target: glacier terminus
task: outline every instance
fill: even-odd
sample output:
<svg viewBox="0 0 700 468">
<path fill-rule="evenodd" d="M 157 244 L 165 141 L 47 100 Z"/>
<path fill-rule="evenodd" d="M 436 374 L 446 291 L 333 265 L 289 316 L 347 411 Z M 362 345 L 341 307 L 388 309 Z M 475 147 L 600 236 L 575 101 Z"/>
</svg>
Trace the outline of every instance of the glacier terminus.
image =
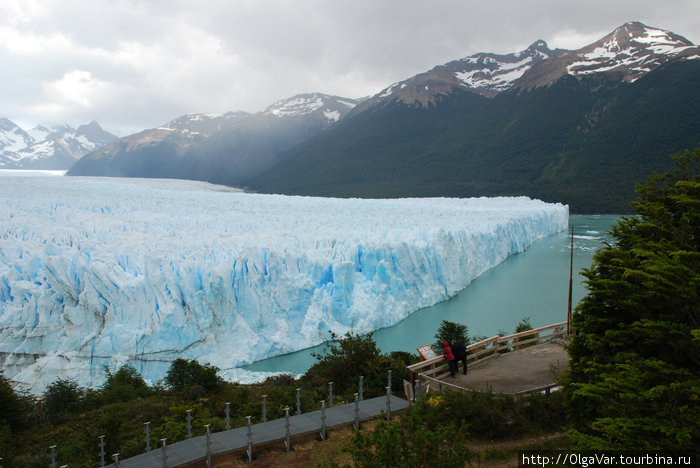
<svg viewBox="0 0 700 468">
<path fill-rule="evenodd" d="M 0 364 L 5 376 L 36 394 L 58 378 L 73 378 L 81 385 L 95 387 L 105 382 L 105 368 L 113 372 L 126 363 L 132 365 L 151 383 L 163 378 L 172 360 L 180 357 L 218 366 L 224 379 L 244 381 L 251 378 L 237 366 L 316 345 L 329 338 L 329 331 L 363 333 L 394 325 L 414 311 L 452 297 L 483 272 L 545 237 L 568 228 L 568 206 L 520 197 L 459 199 L 437 198 L 391 199 L 339 199 L 255 194 L 201 182 L 165 179 L 133 179 L 51 176 L 0 171 Z"/>
</svg>

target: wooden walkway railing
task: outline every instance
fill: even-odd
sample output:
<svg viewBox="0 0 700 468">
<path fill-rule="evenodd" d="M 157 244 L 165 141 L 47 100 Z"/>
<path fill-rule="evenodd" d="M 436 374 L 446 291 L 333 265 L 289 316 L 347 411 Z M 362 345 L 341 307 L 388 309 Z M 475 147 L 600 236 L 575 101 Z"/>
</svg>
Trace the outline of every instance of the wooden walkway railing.
<svg viewBox="0 0 700 468">
<path fill-rule="evenodd" d="M 565 335 L 567 322 L 562 322 L 505 336 L 495 336 L 467 346 L 468 356 L 467 362 L 469 366 L 482 362 L 507 352 L 526 346 L 538 344 Z M 450 373 L 443 355 L 411 365 L 407 366 L 412 372 L 429 380 L 434 379 L 439 379 Z"/>
<path fill-rule="evenodd" d="M 246 451 L 249 460 L 253 460 L 253 448 L 277 442 L 284 442 L 288 451 L 291 449 L 291 440 L 303 436 L 316 433 L 325 441 L 327 430 L 340 426 L 352 424 L 358 429 L 360 423 L 384 413 L 386 418 L 390 420 L 392 412 L 406 409 L 409 404 L 406 400 L 393 395 L 387 390 L 387 395 L 360 401 L 357 397 L 355 402 L 331 407 L 274 420 L 191 438 L 169 445 L 164 442 L 162 446 L 145 453 L 107 465 L 107 468 L 171 468 L 184 467 L 199 462 L 204 462 L 206 466 L 211 466 L 211 458 L 234 452 Z"/>
</svg>

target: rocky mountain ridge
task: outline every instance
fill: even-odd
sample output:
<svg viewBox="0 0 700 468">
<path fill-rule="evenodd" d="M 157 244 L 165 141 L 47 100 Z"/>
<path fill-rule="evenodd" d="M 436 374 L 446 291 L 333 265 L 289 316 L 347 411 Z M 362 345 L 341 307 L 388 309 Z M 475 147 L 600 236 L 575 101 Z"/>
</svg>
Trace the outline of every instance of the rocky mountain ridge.
<svg viewBox="0 0 700 468">
<path fill-rule="evenodd" d="M 69 170 L 68 175 L 96 175 L 134 177 L 161 177 L 203 180 L 231 185 L 240 184 L 250 177 L 272 166 L 282 152 L 324 130 L 348 114 L 358 104 L 357 100 L 318 93 L 297 95 L 274 103 L 259 113 L 229 112 L 221 115 L 187 114 L 158 127 L 120 138 L 81 159 Z"/>
<path fill-rule="evenodd" d="M 700 58 L 700 48 L 682 36 L 637 22 L 628 22 L 597 41 L 578 50 L 550 49 L 544 40 L 537 40 L 526 49 L 516 53 L 507 54 L 479 53 L 437 66 L 428 71 L 389 86 L 360 106 L 358 110 L 396 99 L 407 104 L 426 106 L 434 103 L 437 96 L 449 94 L 456 90 L 468 90 L 490 98 L 509 89 L 531 89 L 551 83 L 567 75 L 580 76 L 602 73 L 617 74 L 621 81 L 631 82 L 670 60 L 681 58 Z"/>
<path fill-rule="evenodd" d="M 357 106 L 348 116 L 326 132 L 285 153 L 277 165 L 246 182 L 248 188 L 259 192 L 320 196 L 377 198 L 450 196 L 455 197 L 525 195 L 548 201 L 568 203 L 574 213 L 629 213 L 635 184 L 654 171 L 670 170 L 670 155 L 700 145 L 700 123 L 697 110 L 700 105 L 700 48 L 676 34 L 634 22 L 624 24 L 599 40 L 575 51 L 550 50 L 544 41 L 537 41 L 524 51 L 507 55 L 479 54 L 444 64 L 391 86 Z"/>
<path fill-rule="evenodd" d="M 49 128 L 39 124 L 28 132 L 7 118 L 0 118 L 0 169 L 46 169 L 65 170 L 72 166 L 79 158 L 113 141 L 116 136 L 102 129 L 96 121 L 80 126 L 76 129 L 66 125 Z"/>
</svg>

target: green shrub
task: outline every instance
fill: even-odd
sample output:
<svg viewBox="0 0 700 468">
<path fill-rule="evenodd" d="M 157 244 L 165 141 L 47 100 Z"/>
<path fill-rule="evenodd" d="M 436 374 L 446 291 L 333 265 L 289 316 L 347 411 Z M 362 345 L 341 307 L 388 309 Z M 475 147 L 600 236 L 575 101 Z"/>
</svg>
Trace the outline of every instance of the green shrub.
<svg viewBox="0 0 700 468">
<path fill-rule="evenodd" d="M 147 397 L 152 392 L 144 380 L 134 367 L 127 365 L 123 365 L 117 372 L 113 374 L 107 370 L 108 377 L 102 388 L 102 396 L 105 403 L 126 402 L 134 399 Z"/>
<path fill-rule="evenodd" d="M 195 360 L 187 360 L 179 358 L 172 362 L 165 378 L 165 382 L 168 387 L 173 390 L 180 391 L 189 387 L 192 390 L 191 399 L 201 398 L 204 393 L 213 392 L 220 390 L 223 380 L 218 374 L 219 368 L 207 364 L 203 365 Z M 192 389 L 192 387 L 201 387 L 201 391 L 196 388 Z"/>
<path fill-rule="evenodd" d="M 482 391 L 459 392 L 455 391 L 445 391 L 443 392 L 432 392 L 423 396 L 409 412 L 407 417 L 416 423 L 423 423 L 432 429 L 437 429 L 449 421 L 460 425 L 465 434 L 470 438 L 489 440 L 499 440 L 559 429 L 565 424 L 563 396 L 556 393 L 549 395 L 536 394 L 518 397 L 511 395 Z"/>
<path fill-rule="evenodd" d="M 166 438 L 168 445 L 187 438 L 187 411 L 190 410 L 191 418 L 191 431 L 192 437 L 204 434 L 205 430 L 205 425 L 209 424 L 210 414 L 201 402 L 185 402 L 187 403 L 177 405 L 170 407 L 163 423 L 152 430 L 152 445 L 161 439 Z"/>
<path fill-rule="evenodd" d="M 468 333 L 468 328 L 466 325 L 448 321 L 443 319 L 434 337 L 438 340 L 432 345 L 433 349 L 439 353 L 442 351 L 442 342 L 446 341 L 451 344 L 452 341 L 464 344 L 466 347 L 471 342 Z"/>
<path fill-rule="evenodd" d="M 392 467 L 436 467 L 453 468 L 463 466 L 471 459 L 471 452 L 465 444 L 465 437 L 463 433 L 450 424 L 431 429 L 424 425 L 409 427 L 397 422 L 389 422 L 381 421 L 373 431 L 356 431 L 351 444 L 351 452 L 355 466 L 359 468 Z"/>
<path fill-rule="evenodd" d="M 25 412 L 25 404 L 21 397 L 16 392 L 4 375 L 0 371 L 0 427 L 7 425 L 11 430 L 16 431 L 24 427 L 26 423 Z"/>
<path fill-rule="evenodd" d="M 334 382 L 334 397 L 343 395 L 349 400 L 354 392 L 358 392 L 359 377 L 364 375 L 363 388 L 363 393 L 366 398 L 385 394 L 387 383 L 387 372 L 392 369 L 392 392 L 402 392 L 402 379 L 409 377 L 404 361 L 393 360 L 390 356 L 381 353 L 371 333 L 363 336 L 348 333 L 342 338 L 331 332 L 332 340 L 327 343 L 323 354 L 313 354 L 318 361 L 307 372 L 302 380 L 309 387 L 320 387 L 322 392 L 327 386 L 329 382 Z"/>
<path fill-rule="evenodd" d="M 49 385 L 43 395 L 44 406 L 48 415 L 49 420 L 55 424 L 62 422 L 72 417 L 72 415 L 81 409 L 81 401 L 84 395 L 84 390 L 72 379 L 58 379 Z"/>
<path fill-rule="evenodd" d="M 529 316 L 524 316 L 521 320 L 517 325 L 514 333 L 519 333 L 534 329 L 531 324 Z M 525 335 L 518 338 L 515 341 L 519 343 L 524 342 L 536 337 L 536 334 L 529 335 Z M 532 342 L 518 347 L 528 347 L 533 346 L 537 344 L 536 342 Z"/>
</svg>

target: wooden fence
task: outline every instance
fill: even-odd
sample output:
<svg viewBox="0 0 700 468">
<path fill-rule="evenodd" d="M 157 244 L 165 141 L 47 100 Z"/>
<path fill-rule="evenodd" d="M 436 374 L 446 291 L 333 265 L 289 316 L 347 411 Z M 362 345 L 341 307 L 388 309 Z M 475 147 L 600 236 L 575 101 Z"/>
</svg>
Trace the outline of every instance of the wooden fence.
<svg viewBox="0 0 700 468">
<path fill-rule="evenodd" d="M 566 322 L 554 324 L 505 336 L 495 336 L 467 346 L 468 356 L 468 367 L 510 351 L 548 341 L 560 336 L 566 335 Z M 438 379 L 449 374 L 449 369 L 443 355 L 408 366 L 408 369 L 419 376 L 431 379 Z"/>
</svg>

